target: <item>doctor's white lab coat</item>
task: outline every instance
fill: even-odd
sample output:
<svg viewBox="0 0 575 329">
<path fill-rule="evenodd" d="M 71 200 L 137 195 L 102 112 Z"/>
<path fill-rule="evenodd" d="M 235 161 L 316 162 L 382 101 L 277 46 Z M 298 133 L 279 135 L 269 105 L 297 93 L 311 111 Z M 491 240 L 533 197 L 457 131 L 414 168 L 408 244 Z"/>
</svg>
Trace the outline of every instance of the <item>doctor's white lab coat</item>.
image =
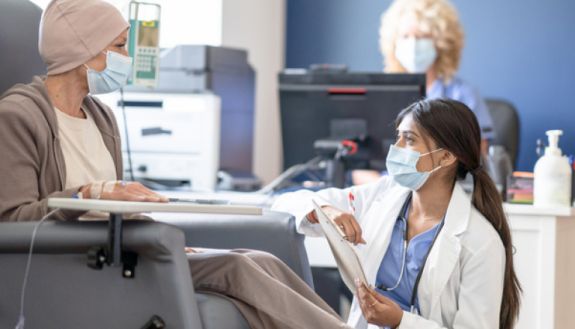
<svg viewBox="0 0 575 329">
<path fill-rule="evenodd" d="M 419 284 L 418 293 L 421 315 L 416 315 L 405 311 L 399 328 L 427 329 L 436 328 L 495 329 L 499 328 L 499 317 L 504 281 L 505 253 L 503 245 L 497 232 L 484 216 L 472 206 L 470 197 L 465 193 L 460 185 L 456 182 L 448 208 L 443 227 L 429 255 Z M 309 223 L 304 216 L 314 209 L 311 200 L 315 200 L 320 206 L 330 204 L 342 210 L 353 213 L 363 231 L 363 236 L 368 244 L 357 248 L 368 282 L 374 285 L 379 267 L 388 247 L 395 221 L 408 194 L 409 190 L 398 185 L 388 177 L 382 177 L 378 182 L 344 189 L 328 189 L 317 192 L 305 191 L 284 194 L 274 203 L 273 210 L 289 212 L 296 216 L 298 232 L 312 236 L 322 236 L 321 226 Z M 348 321 L 349 325 L 359 329 L 374 329 L 379 327 L 373 325 L 369 325 L 363 316 L 356 297 L 354 297 Z M 349 193 L 354 195 L 353 205 L 350 204 Z"/>
</svg>

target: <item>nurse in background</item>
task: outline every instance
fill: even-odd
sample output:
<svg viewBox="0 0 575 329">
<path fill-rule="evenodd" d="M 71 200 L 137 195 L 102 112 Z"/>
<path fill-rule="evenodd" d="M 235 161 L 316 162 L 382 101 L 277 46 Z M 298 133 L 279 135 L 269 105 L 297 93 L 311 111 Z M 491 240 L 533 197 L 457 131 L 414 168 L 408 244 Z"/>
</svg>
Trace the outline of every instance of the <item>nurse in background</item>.
<svg viewBox="0 0 575 329">
<path fill-rule="evenodd" d="M 493 123 L 486 104 L 477 90 L 457 75 L 464 43 L 464 33 L 456 10 L 448 0 L 395 0 L 382 16 L 379 34 L 380 50 L 384 58 L 384 73 L 425 73 L 427 84 L 426 94 L 428 99 L 446 98 L 459 101 L 467 105 L 475 113 L 481 129 L 481 153 L 486 158 L 488 149 L 488 141 L 494 137 Z M 353 184 L 361 184 L 373 181 L 380 176 L 379 172 L 371 170 L 353 170 L 352 175 Z"/>
<path fill-rule="evenodd" d="M 477 90 L 456 75 L 460 63 L 462 50 L 464 45 L 464 33 L 455 8 L 446 0 L 395 0 L 382 17 L 380 31 L 380 45 L 382 54 L 384 58 L 384 71 L 388 73 L 425 73 L 427 82 L 427 99 L 446 98 L 457 100 L 467 105 L 475 114 L 479 122 L 483 141 L 494 137 L 492 120 L 487 107 Z"/>
</svg>

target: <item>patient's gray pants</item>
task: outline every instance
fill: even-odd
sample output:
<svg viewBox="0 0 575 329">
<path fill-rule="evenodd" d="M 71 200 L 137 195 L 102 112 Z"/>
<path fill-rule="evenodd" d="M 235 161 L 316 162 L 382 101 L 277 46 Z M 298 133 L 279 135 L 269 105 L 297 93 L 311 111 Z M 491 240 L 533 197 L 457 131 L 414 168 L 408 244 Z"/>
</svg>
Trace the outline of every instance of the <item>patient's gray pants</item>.
<svg viewBox="0 0 575 329">
<path fill-rule="evenodd" d="M 273 255 L 264 252 L 249 250 L 224 250 L 198 249 L 199 253 L 188 254 L 189 263 L 195 289 L 199 292 L 214 293 L 227 297 L 239 310 L 253 329 L 294 328 L 314 328 L 318 329 L 349 328 L 341 319 L 319 296 L 285 264 Z"/>
</svg>

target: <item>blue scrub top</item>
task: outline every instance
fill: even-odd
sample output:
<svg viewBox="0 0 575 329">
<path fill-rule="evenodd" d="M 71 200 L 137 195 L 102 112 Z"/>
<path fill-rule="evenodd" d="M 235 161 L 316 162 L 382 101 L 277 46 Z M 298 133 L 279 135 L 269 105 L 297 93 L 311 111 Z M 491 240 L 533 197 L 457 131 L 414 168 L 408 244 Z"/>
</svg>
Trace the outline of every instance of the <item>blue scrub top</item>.
<svg viewBox="0 0 575 329">
<path fill-rule="evenodd" d="M 433 227 L 426 231 L 419 234 L 411 239 L 408 244 L 406 258 L 406 268 L 404 272 L 403 277 L 398 287 L 391 291 L 386 291 L 376 288 L 379 293 L 389 298 L 395 302 L 404 310 L 410 312 L 412 294 L 414 285 L 425 258 L 431 246 L 436 235 L 440 229 L 442 223 L 438 223 Z M 406 225 L 406 221 L 408 216 L 411 198 L 407 198 L 405 210 L 397 219 L 392 234 L 389 246 L 379 268 L 376 279 L 376 287 L 380 287 L 382 283 L 386 287 L 393 287 L 399 278 L 403 259 L 403 243 Z M 415 305 L 419 312 L 419 307 L 417 297 Z"/>
<path fill-rule="evenodd" d="M 475 114 L 478 120 L 481 130 L 482 138 L 487 139 L 493 139 L 495 135 L 492 119 L 486 104 L 476 89 L 458 77 L 454 77 L 447 83 L 440 79 L 436 79 L 427 91 L 427 99 L 447 98 L 459 101 L 467 105 Z"/>
</svg>

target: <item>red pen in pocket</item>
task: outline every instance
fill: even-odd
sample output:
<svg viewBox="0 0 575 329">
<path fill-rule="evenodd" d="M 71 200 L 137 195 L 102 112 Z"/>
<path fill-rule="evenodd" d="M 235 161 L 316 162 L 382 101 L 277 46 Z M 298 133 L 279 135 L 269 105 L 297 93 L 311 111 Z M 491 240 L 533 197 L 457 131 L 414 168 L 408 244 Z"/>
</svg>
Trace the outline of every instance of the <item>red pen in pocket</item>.
<svg viewBox="0 0 575 329">
<path fill-rule="evenodd" d="M 353 213 L 354 215 L 356 210 L 354 205 L 355 199 L 355 198 L 352 192 L 350 191 L 348 195 L 348 197 L 350 209 L 352 211 L 352 215 Z"/>
</svg>

